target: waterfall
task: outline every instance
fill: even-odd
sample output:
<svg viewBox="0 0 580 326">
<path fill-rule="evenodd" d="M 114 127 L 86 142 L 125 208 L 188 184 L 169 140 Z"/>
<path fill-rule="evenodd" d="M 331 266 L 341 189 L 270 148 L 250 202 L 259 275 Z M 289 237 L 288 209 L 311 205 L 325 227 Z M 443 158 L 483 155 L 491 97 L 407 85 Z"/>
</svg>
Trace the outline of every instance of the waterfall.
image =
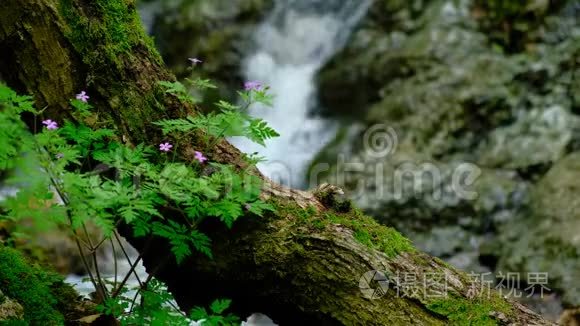
<svg viewBox="0 0 580 326">
<path fill-rule="evenodd" d="M 244 139 L 235 138 L 230 141 L 242 151 L 249 153 L 256 152 L 268 161 L 257 166 L 264 174 L 278 182 L 295 187 L 304 187 L 305 177 L 307 165 L 334 135 L 336 128 L 335 124 L 312 114 L 317 108 L 314 78 L 318 70 L 338 51 L 344 46 L 355 24 L 363 17 L 371 3 L 371 0 L 278 0 L 272 14 L 256 29 L 254 36 L 255 49 L 245 59 L 243 73 L 247 80 L 257 80 L 270 87 L 270 92 L 275 96 L 273 108 L 256 105 L 250 108 L 250 113 L 267 121 L 281 136 L 268 142 L 265 148 Z"/>
</svg>

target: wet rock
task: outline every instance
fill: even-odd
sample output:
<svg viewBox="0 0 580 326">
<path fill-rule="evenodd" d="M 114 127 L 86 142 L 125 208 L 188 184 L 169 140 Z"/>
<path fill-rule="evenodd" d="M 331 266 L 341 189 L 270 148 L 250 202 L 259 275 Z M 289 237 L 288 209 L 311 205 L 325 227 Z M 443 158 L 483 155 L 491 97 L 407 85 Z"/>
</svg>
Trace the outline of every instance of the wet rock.
<svg viewBox="0 0 580 326">
<path fill-rule="evenodd" d="M 414 151 L 412 146 L 407 143 L 400 143 L 395 151 L 383 157 L 375 157 L 375 152 L 365 150 L 358 152 L 343 152 L 339 154 L 339 159 L 328 172 L 323 175 L 323 179 L 344 188 L 346 193 L 358 206 L 387 225 L 393 226 L 408 235 L 420 249 L 440 257 L 452 259 L 464 267 L 474 271 L 484 270 L 477 266 L 478 257 L 477 253 L 482 235 L 494 230 L 513 218 L 515 212 L 528 201 L 529 184 L 511 170 L 489 169 L 481 168 L 474 164 L 457 160 L 437 160 L 432 156 Z M 319 169 L 314 165 L 310 171 Z"/>
<path fill-rule="evenodd" d="M 497 270 L 518 272 L 526 275 L 530 273 L 546 273 L 549 279 L 548 286 L 562 294 L 563 302 L 569 305 L 576 306 L 580 305 L 580 289 L 577 284 L 580 277 L 580 186 L 577 182 L 580 178 L 580 153 L 576 152 L 569 155 L 557 163 L 533 188 L 529 210 L 517 218 L 507 223 L 501 230 L 499 238 L 490 248 L 499 258 Z"/>
<path fill-rule="evenodd" d="M 526 7 L 524 16 L 512 18 L 519 21 L 531 12 L 528 36 L 513 43 L 513 33 L 501 44 L 484 22 L 489 16 L 489 8 L 483 13 L 481 1 L 438 1 L 376 1 L 367 18 L 354 33 L 346 49 L 335 57 L 320 73 L 318 81 L 325 115 L 347 117 L 358 121 L 340 129 L 334 141 L 317 156 L 310 169 L 319 181 L 337 184 L 362 208 L 379 220 L 400 230 L 411 238 L 420 248 L 470 270 L 478 271 L 501 270 L 505 272 L 530 271 L 549 271 L 552 285 L 559 291 L 566 291 L 565 302 L 575 303 L 577 294 L 571 288 L 579 278 L 575 271 L 580 269 L 573 261 L 577 253 L 571 242 L 573 229 L 536 216 L 548 216 L 538 204 L 544 201 L 538 189 L 551 190 L 545 182 L 538 183 L 553 165 L 580 160 L 576 158 L 564 159 L 570 152 L 580 150 L 580 123 L 577 97 L 580 50 L 580 22 L 574 1 L 546 9 Z M 469 167 L 478 176 L 461 189 L 477 195 L 473 197 L 458 196 L 455 177 L 463 167 Z M 567 204 L 573 198 L 559 199 L 559 207 L 575 207 Z M 328 170 L 319 173 L 323 164 L 328 164 Z M 552 201 L 556 199 L 553 193 L 545 200 Z M 488 251 L 491 242 L 497 249 Z M 558 209 L 546 210 L 553 215 Z M 467 175 L 459 173 L 459 181 Z"/>
<path fill-rule="evenodd" d="M 482 145 L 482 150 L 480 162 L 488 166 L 499 166 L 517 169 L 543 164 L 551 164 L 563 157 L 573 137 L 574 130 L 579 124 L 578 118 L 558 104 L 548 108 L 521 112 L 522 113 L 513 124 L 493 130 L 486 143 Z"/>
</svg>

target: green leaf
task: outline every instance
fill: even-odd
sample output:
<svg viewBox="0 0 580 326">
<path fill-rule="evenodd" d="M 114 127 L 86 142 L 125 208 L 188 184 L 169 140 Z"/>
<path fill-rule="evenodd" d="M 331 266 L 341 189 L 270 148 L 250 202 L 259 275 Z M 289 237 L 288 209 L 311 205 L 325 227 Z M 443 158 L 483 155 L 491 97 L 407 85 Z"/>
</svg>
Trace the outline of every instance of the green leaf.
<svg viewBox="0 0 580 326">
<path fill-rule="evenodd" d="M 171 120 L 162 120 L 152 123 L 161 127 L 164 134 L 166 135 L 173 132 L 186 132 L 197 129 L 197 125 L 186 119 L 175 119 Z"/>
<path fill-rule="evenodd" d="M 265 140 L 281 136 L 277 132 L 266 124 L 268 123 L 261 119 L 251 119 L 249 127 L 247 137 L 253 141 L 265 147 Z"/>
<path fill-rule="evenodd" d="M 231 304 L 231 300 L 227 299 L 217 299 L 211 304 L 210 308 L 214 314 L 221 314 L 230 307 Z"/>
<path fill-rule="evenodd" d="M 259 91 L 253 90 L 251 91 L 251 95 L 254 101 L 270 107 L 273 105 L 273 96 L 267 93 L 267 89 L 263 89 L 265 90 L 257 90 Z"/>
<path fill-rule="evenodd" d="M 205 319 L 208 317 L 208 313 L 206 309 L 202 307 L 194 307 L 191 311 L 189 316 L 191 319 L 196 321 Z"/>
<path fill-rule="evenodd" d="M 187 79 L 193 86 L 203 90 L 206 89 L 216 89 L 217 87 L 208 79 L 203 79 L 199 78 L 194 80 L 188 79 Z"/>
<path fill-rule="evenodd" d="M 252 203 L 247 205 L 249 211 L 259 216 L 263 216 L 264 212 L 267 211 L 275 211 L 275 209 L 273 205 L 260 201 L 256 201 Z"/>
<path fill-rule="evenodd" d="M 71 106 L 82 116 L 80 117 L 86 117 L 90 115 L 90 111 L 92 107 L 89 103 L 76 99 L 71 99 L 70 102 Z"/>
<path fill-rule="evenodd" d="M 211 241 L 208 236 L 196 230 L 192 230 L 190 234 L 190 241 L 193 246 L 200 252 L 211 258 L 213 257 L 212 254 L 210 246 L 211 245 Z"/>
<path fill-rule="evenodd" d="M 213 216 L 219 217 L 222 222 L 229 228 L 231 228 L 236 219 L 243 215 L 241 204 L 233 201 L 227 200 L 220 200 L 209 207 L 207 212 Z"/>
<path fill-rule="evenodd" d="M 236 111 L 242 108 L 239 107 L 241 106 L 234 105 L 226 101 L 221 100 L 215 104 L 215 105 L 223 111 L 230 111 L 228 110 Z"/>
<path fill-rule="evenodd" d="M 171 94 L 175 96 L 181 100 L 187 102 L 194 104 L 198 102 L 197 100 L 190 95 L 187 89 L 183 84 L 178 81 L 171 82 L 167 81 L 159 81 L 158 84 L 165 88 L 165 93 Z"/>
</svg>

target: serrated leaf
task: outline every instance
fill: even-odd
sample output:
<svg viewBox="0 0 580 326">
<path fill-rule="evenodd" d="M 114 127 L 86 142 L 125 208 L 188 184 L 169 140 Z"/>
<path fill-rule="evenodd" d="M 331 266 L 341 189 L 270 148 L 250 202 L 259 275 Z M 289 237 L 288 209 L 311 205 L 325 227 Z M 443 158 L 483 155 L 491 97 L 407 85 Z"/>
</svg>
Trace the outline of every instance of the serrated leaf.
<svg viewBox="0 0 580 326">
<path fill-rule="evenodd" d="M 215 89 L 218 87 L 211 83 L 211 81 L 212 80 L 199 78 L 194 80 L 188 79 L 187 79 L 193 86 L 203 90 L 204 89 Z"/>
<path fill-rule="evenodd" d="M 218 314 L 219 315 L 229 308 L 231 304 L 231 300 L 227 299 L 216 299 L 210 306 L 210 308 L 214 314 Z"/>
<path fill-rule="evenodd" d="M 202 307 L 194 307 L 191 311 L 189 316 L 192 320 L 196 320 L 196 321 L 205 319 L 208 317 L 208 313 L 206 309 Z"/>
<path fill-rule="evenodd" d="M 248 128 L 248 132 L 247 136 L 253 141 L 265 147 L 265 140 L 281 136 L 274 130 L 274 129 L 268 126 L 267 122 L 261 119 L 252 119 Z"/>
</svg>

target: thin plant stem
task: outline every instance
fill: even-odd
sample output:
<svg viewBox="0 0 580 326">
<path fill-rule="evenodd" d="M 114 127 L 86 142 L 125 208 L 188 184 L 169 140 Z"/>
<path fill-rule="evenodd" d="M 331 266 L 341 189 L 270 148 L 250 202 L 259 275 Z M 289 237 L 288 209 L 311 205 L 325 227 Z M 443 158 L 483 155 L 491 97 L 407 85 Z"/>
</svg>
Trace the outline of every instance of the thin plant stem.
<svg viewBox="0 0 580 326">
<path fill-rule="evenodd" d="M 124 287 L 133 271 L 135 270 L 135 268 L 142 258 L 141 254 L 139 256 L 131 266 L 130 270 L 125 276 L 118 286 L 113 292 L 111 295 L 112 299 L 116 297 L 121 293 L 121 289 Z"/>
<path fill-rule="evenodd" d="M 114 242 L 112 238 L 109 238 L 113 254 L 114 272 L 114 279 L 113 288 L 116 288 L 117 284 L 118 276 L 118 270 L 116 250 L 114 244 Z"/>
<path fill-rule="evenodd" d="M 138 263 L 142 260 L 143 256 L 148 250 L 150 246 L 152 238 L 150 237 L 149 237 L 143 249 L 133 264 L 132 264 L 130 269 L 116 289 L 111 295 L 113 298 L 117 297 L 127 282 L 129 278 L 132 273 L 136 273 L 135 269 Z"/>
<path fill-rule="evenodd" d="M 67 208 L 66 212 L 69 223 L 74 236 L 75 243 L 79 252 L 83 266 L 84 266 L 95 289 L 95 291 L 99 292 L 99 288 L 96 280 L 92 272 L 89 264 L 86 258 L 80 242 L 80 238 L 77 233 L 73 226 L 73 220 L 69 210 Z M 70 206 L 69 202 L 65 195 L 61 191 L 54 177 L 49 174 L 49 178 L 51 183 L 59 196 L 63 202 L 65 206 Z"/>
<path fill-rule="evenodd" d="M 97 251 L 95 247 L 96 246 L 93 246 L 91 238 L 85 223 L 82 223 L 82 228 L 84 232 L 88 242 L 91 247 L 91 252 L 93 260 L 95 271 L 97 278 L 97 282 L 101 288 L 102 293 L 105 300 L 108 296 L 108 292 L 101 276 L 99 267 L 98 262 Z"/>
<path fill-rule="evenodd" d="M 109 238 L 105 237 L 101 240 L 92 248 L 91 253 L 98 250 L 101 246 L 106 240 L 111 239 Z"/>
<path fill-rule="evenodd" d="M 116 230 L 113 233 L 123 253 L 125 258 L 129 264 L 130 265 L 132 265 L 133 264 L 123 245 L 119 236 Z M 134 274 L 140 286 L 142 286 L 142 283 L 136 271 L 133 271 Z"/>
</svg>

